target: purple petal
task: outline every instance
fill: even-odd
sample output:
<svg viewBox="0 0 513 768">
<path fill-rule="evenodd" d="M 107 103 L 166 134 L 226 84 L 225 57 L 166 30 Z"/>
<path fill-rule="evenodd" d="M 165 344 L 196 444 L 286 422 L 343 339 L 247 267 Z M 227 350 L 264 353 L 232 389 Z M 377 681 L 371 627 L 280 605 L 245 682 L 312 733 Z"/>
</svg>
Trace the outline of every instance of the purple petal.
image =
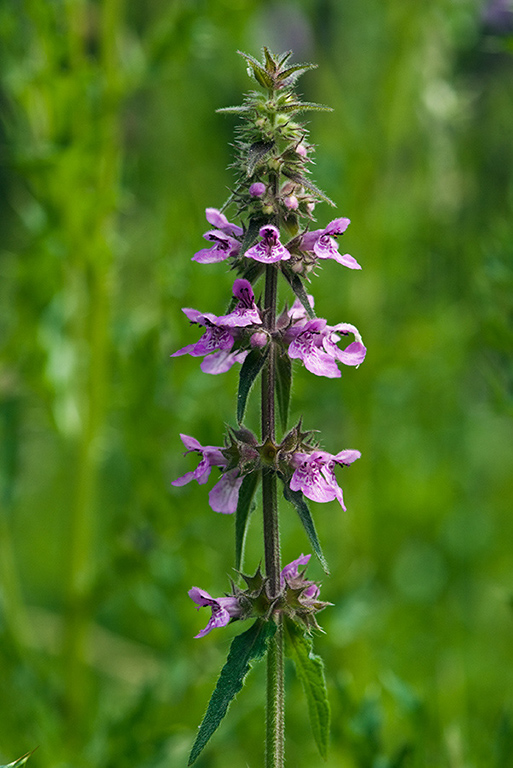
<svg viewBox="0 0 513 768">
<path fill-rule="evenodd" d="M 209 503 L 212 509 L 217 512 L 227 514 L 231 514 L 235 512 L 237 507 L 240 485 L 241 486 L 243 478 L 238 475 L 238 469 L 236 468 L 223 474 L 221 478 L 211 490 L 209 494 Z"/>
<path fill-rule="evenodd" d="M 333 460 L 337 463 L 343 465 L 349 465 L 361 457 L 361 452 L 357 450 L 343 450 L 333 456 Z"/>
<path fill-rule="evenodd" d="M 194 351 L 196 344 L 189 344 L 171 354 L 170 357 L 180 356 L 183 355 L 187 354 L 194 355 Z"/>
<path fill-rule="evenodd" d="M 326 227 L 323 231 L 328 235 L 338 235 L 344 233 L 350 223 L 350 219 L 343 217 L 341 217 L 331 221 Z"/>
<path fill-rule="evenodd" d="M 178 487 L 180 487 L 192 481 L 195 477 L 194 472 L 190 471 L 182 476 L 171 482 L 171 485 Z"/>
<path fill-rule="evenodd" d="M 324 232 L 324 230 L 320 229 L 311 232 L 307 232 L 303 235 L 300 246 L 301 250 L 308 251 L 313 251 L 315 244 L 319 238 Z"/>
<path fill-rule="evenodd" d="M 213 607 L 212 614 L 206 627 L 193 637 L 196 638 L 201 638 L 207 635 L 211 630 L 215 628 L 219 628 L 225 626 L 229 623 L 230 619 L 229 612 L 222 608 L 214 609 Z"/>
<path fill-rule="evenodd" d="M 206 217 L 208 222 L 213 226 L 228 234 L 243 235 L 243 230 L 240 226 L 230 223 L 227 219 L 225 215 L 215 208 L 210 207 L 206 209 Z"/>
<path fill-rule="evenodd" d="M 356 259 L 349 254 L 340 254 L 337 250 L 337 253 L 332 257 L 339 263 L 351 269 L 361 269 L 361 265 L 356 261 Z"/>
<path fill-rule="evenodd" d="M 180 437 L 187 451 L 202 450 L 203 448 L 197 439 L 191 436 L 189 436 L 183 433 L 180 433 Z"/>
<path fill-rule="evenodd" d="M 208 592 L 196 587 L 194 587 L 189 590 L 188 594 L 191 599 L 199 606 L 205 606 L 210 605 L 215 602 Z"/>
<path fill-rule="evenodd" d="M 297 578 L 299 574 L 299 566 L 307 565 L 312 555 L 306 555 L 306 556 L 302 554 L 300 557 L 285 566 L 282 570 L 280 576 L 280 581 L 283 587 L 285 579 L 290 580 Z"/>
<path fill-rule="evenodd" d="M 242 363 L 249 351 L 236 352 L 220 351 L 205 357 L 200 366 L 203 372 L 216 375 L 227 371 L 236 363 Z"/>
</svg>

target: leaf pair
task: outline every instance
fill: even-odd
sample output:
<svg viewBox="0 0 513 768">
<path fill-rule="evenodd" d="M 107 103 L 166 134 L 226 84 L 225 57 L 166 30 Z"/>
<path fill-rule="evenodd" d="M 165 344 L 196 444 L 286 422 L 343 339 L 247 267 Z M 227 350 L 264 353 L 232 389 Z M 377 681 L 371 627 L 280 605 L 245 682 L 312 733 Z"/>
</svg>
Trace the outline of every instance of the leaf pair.
<svg viewBox="0 0 513 768">
<path fill-rule="evenodd" d="M 193 764 L 222 721 L 232 700 L 241 689 L 253 662 L 260 660 L 265 654 L 277 628 L 275 620 L 265 621 L 258 619 L 251 627 L 233 640 L 228 656 L 217 683 L 190 754 L 188 766 Z M 313 653 L 313 641 L 291 618 L 285 617 L 284 630 L 287 655 L 292 659 L 306 695 L 310 721 L 316 745 L 322 757 L 327 759 L 330 719 L 330 711 L 323 663 L 321 658 Z M 4 768 L 17 768 L 20 762 Z"/>
</svg>

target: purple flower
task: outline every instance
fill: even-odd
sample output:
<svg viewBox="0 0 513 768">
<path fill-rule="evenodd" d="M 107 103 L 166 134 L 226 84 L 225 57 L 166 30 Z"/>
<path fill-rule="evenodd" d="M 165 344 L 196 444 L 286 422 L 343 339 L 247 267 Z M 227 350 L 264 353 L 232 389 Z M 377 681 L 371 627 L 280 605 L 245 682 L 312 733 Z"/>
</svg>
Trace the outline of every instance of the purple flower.
<svg viewBox="0 0 513 768">
<path fill-rule="evenodd" d="M 206 627 L 197 634 L 194 638 L 201 638 L 208 634 L 212 629 L 226 626 L 232 618 L 236 619 L 241 617 L 242 611 L 238 601 L 235 596 L 212 598 L 209 593 L 197 587 L 192 587 L 188 593 L 189 597 L 197 604 L 198 608 L 207 606 L 211 608 L 211 616 Z"/>
<path fill-rule="evenodd" d="M 218 317 L 216 323 L 227 327 L 240 327 L 262 323 L 259 311 L 255 303 L 253 290 L 248 280 L 244 279 L 238 279 L 234 282 L 233 289 L 233 294 L 238 300 L 237 306 L 230 314 Z"/>
<path fill-rule="evenodd" d="M 202 236 L 214 244 L 209 248 L 202 249 L 195 254 L 191 259 L 201 263 L 213 263 L 222 261 L 232 256 L 238 255 L 240 248 L 240 243 L 235 237 L 242 235 L 243 231 L 241 227 L 229 222 L 224 214 L 214 208 L 206 208 L 206 215 L 207 221 L 216 228 L 207 232 Z"/>
<path fill-rule="evenodd" d="M 300 577 L 299 570 L 299 566 L 307 566 L 312 555 L 302 555 L 299 558 L 286 565 L 282 570 L 280 574 L 280 586 L 282 590 L 287 583 L 293 587 L 295 586 L 294 582 Z M 302 579 L 302 583 L 305 588 L 301 596 L 310 599 L 316 599 L 320 592 L 319 587 L 315 582 Z"/>
<path fill-rule="evenodd" d="M 237 236 L 241 236 L 243 234 L 243 230 L 240 226 L 230 223 L 227 219 L 225 215 L 215 208 L 206 208 L 206 217 L 208 222 L 225 234 Z"/>
<path fill-rule="evenodd" d="M 262 240 L 245 252 L 245 256 L 264 263 L 273 263 L 278 261 L 290 259 L 290 254 L 286 248 L 282 245 L 279 239 L 279 231 L 274 225 L 266 225 L 260 229 L 259 234 Z"/>
<path fill-rule="evenodd" d="M 244 361 L 248 351 L 231 352 L 235 339 L 236 331 L 229 327 L 219 324 L 219 318 L 211 313 L 202 313 L 197 310 L 184 307 L 183 311 L 190 321 L 206 327 L 205 332 L 197 342 L 186 346 L 173 353 L 171 357 L 189 354 L 196 357 L 209 355 L 202 361 L 201 368 L 203 372 L 213 374 L 223 373 L 230 369 L 234 363 Z"/>
<path fill-rule="evenodd" d="M 344 504 L 342 490 L 338 485 L 334 470 L 336 464 L 347 466 L 362 456 L 358 450 L 344 450 L 335 455 L 319 450 L 309 453 L 295 453 L 292 459 L 292 463 L 296 468 L 289 483 L 292 491 L 300 491 L 308 498 L 314 501 L 323 503 L 337 499 L 344 510 L 346 509 Z"/>
<path fill-rule="evenodd" d="M 185 455 L 190 452 L 195 451 L 200 454 L 201 459 L 196 469 L 187 473 L 176 480 L 172 481 L 172 485 L 177 486 L 182 486 L 195 479 L 200 485 L 206 483 L 209 477 L 212 466 L 225 467 L 227 462 L 219 447 L 211 446 L 203 446 L 193 437 L 183 434 L 179 434 L 186 449 Z"/>
<path fill-rule="evenodd" d="M 240 243 L 232 237 L 219 230 L 210 230 L 202 236 L 214 244 L 209 248 L 202 249 L 194 254 L 191 259 L 203 264 L 219 262 L 238 254 L 240 249 Z"/>
<path fill-rule="evenodd" d="M 227 460 L 223 454 L 220 447 L 212 446 L 203 446 L 194 438 L 184 434 L 180 436 L 187 450 L 185 454 L 194 451 L 200 454 L 201 459 L 196 469 L 185 474 L 172 482 L 174 486 L 182 486 L 195 479 L 200 485 L 206 483 L 210 475 L 212 466 L 217 466 L 224 470 L 227 465 Z M 237 507 L 239 491 L 243 478 L 238 476 L 238 469 L 236 468 L 223 473 L 220 479 L 213 487 L 209 493 L 209 503 L 213 511 L 226 514 L 231 514 L 235 512 Z"/>
<path fill-rule="evenodd" d="M 302 250 L 313 252 L 320 259 L 326 259 L 330 258 L 335 260 L 339 263 L 352 269 L 361 269 L 361 267 L 355 259 L 348 254 L 340 254 L 338 250 L 338 244 L 335 239 L 336 236 L 343 234 L 351 221 L 347 218 L 341 217 L 330 222 L 325 229 L 312 231 L 305 234 L 302 239 L 300 246 Z"/>
<path fill-rule="evenodd" d="M 291 358 L 300 358 L 307 369 L 314 374 L 331 378 L 337 378 L 341 376 L 337 361 L 354 366 L 358 365 L 364 360 L 366 351 L 359 333 L 355 326 L 343 323 L 328 327 L 326 319 L 316 318 L 306 321 L 301 316 L 299 308 L 296 314 L 300 319 L 285 332 L 285 341 L 289 343 L 288 353 Z M 337 344 L 342 336 L 350 333 L 354 334 L 356 340 L 342 350 L 338 348 Z"/>
</svg>

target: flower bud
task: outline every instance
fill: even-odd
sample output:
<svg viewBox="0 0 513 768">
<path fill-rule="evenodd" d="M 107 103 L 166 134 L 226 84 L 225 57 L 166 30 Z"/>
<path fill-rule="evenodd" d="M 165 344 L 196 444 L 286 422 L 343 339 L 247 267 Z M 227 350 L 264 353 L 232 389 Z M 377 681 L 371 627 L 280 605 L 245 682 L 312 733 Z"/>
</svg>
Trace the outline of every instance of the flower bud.
<svg viewBox="0 0 513 768">
<path fill-rule="evenodd" d="M 252 347 L 257 347 L 262 348 L 267 344 L 268 338 L 267 334 L 262 331 L 254 332 L 250 338 L 250 343 Z"/>
<path fill-rule="evenodd" d="M 249 190 L 249 194 L 253 197 L 259 197 L 263 196 L 266 190 L 265 184 L 261 182 L 255 182 L 250 186 Z"/>
<path fill-rule="evenodd" d="M 289 195 L 284 199 L 284 203 L 286 207 L 290 210 L 297 210 L 299 203 L 297 197 L 294 195 Z"/>
</svg>

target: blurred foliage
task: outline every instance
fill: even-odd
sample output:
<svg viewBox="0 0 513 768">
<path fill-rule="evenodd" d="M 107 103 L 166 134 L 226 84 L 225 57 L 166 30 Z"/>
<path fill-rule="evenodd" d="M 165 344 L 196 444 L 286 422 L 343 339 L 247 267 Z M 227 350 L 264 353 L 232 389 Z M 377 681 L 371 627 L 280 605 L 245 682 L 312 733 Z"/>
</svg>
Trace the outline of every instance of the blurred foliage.
<svg viewBox="0 0 513 768">
<path fill-rule="evenodd" d="M 201 621 L 186 595 L 193 583 L 219 595 L 227 588 L 233 556 L 233 521 L 208 510 L 204 488 L 170 489 L 169 482 L 190 466 L 181 455 L 180 431 L 194 435 L 204 444 L 219 444 L 224 422 L 234 423 L 236 372 L 204 377 L 195 358 L 170 362 L 169 354 L 192 340 L 181 306 L 221 313 L 233 279 L 220 265 L 201 267 L 189 260 L 203 241 L 205 206 L 221 206 L 231 182 L 230 145 L 237 119 L 214 114 L 216 108 L 238 103 L 249 84 L 237 48 L 258 56 L 262 44 L 320 64 L 302 79 L 305 98 L 334 106 L 333 115 L 314 115 L 309 126 L 317 151 L 316 181 L 352 221 L 343 243 L 365 268 L 356 274 L 328 262 L 313 287 L 318 313 L 330 322 L 356 323 L 369 349 L 365 364 L 335 383 L 296 369 L 291 415 L 304 414 L 306 427 L 320 429 L 326 451 L 357 447 L 364 457 L 343 475 L 348 515 L 334 503 L 313 510 L 333 575 L 323 586 L 323 598 L 336 604 L 321 616 L 326 633 L 314 645 L 325 659 L 333 716 L 329 766 L 358 768 L 509 767 L 513 758 L 512 556 L 513 265 L 512 14 L 507 2 L 466 0 L 390 1 L 151 0 L 131 4 L 118 0 L 5 0 L 0 9 L 0 172 L 2 239 L 0 254 L 0 694 L 0 763 L 36 747 L 30 766 L 148 768 L 183 764 L 237 625 L 194 642 Z M 262 764 L 264 675 L 259 666 L 198 764 L 199 768 Z M 288 670 L 288 764 L 318 765 L 300 684 Z M 284 561 L 292 560 L 309 546 L 292 510 L 283 504 Z M 246 554 L 249 568 L 261 558 L 260 523 L 254 514 Z M 317 212 L 320 227 L 333 217 L 327 206 Z M 250 402 L 248 421 L 257 423 L 256 405 Z"/>
</svg>

